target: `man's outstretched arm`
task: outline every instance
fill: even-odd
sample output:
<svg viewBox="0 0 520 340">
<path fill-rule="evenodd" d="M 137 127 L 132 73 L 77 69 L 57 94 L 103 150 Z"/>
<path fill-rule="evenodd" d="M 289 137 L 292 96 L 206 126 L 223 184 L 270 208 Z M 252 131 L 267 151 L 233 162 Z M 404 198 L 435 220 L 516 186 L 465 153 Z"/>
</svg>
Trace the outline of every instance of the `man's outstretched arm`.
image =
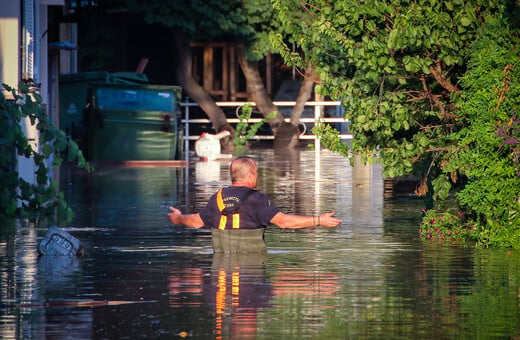
<svg viewBox="0 0 520 340">
<path fill-rule="evenodd" d="M 286 214 L 282 212 L 278 212 L 271 220 L 271 222 L 281 228 L 293 229 L 309 227 L 314 227 L 320 225 L 324 227 L 335 227 L 343 221 L 334 217 L 335 212 L 322 214 L 317 216 L 304 216 L 298 215 Z"/>
<path fill-rule="evenodd" d="M 194 214 L 185 214 L 187 215 L 182 214 L 180 210 L 173 207 L 170 207 L 171 212 L 168 215 L 172 223 L 177 225 L 181 224 L 191 228 L 199 228 L 204 227 L 205 224 L 198 213 Z"/>
</svg>

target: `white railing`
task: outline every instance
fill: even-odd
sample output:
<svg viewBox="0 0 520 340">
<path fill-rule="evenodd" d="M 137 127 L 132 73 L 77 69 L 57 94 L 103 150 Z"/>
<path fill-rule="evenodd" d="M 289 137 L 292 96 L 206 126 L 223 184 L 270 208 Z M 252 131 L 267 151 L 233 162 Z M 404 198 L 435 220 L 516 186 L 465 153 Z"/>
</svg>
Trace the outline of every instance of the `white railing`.
<svg viewBox="0 0 520 340">
<path fill-rule="evenodd" d="M 304 124 L 304 130 L 299 138 L 301 139 L 314 140 L 315 150 L 319 151 L 321 147 L 319 137 L 313 134 L 305 134 L 306 128 L 305 123 L 311 123 L 316 124 L 318 121 L 324 123 L 348 123 L 349 121 L 343 118 L 341 102 L 337 101 L 307 101 L 304 106 L 314 108 L 314 117 L 304 117 L 300 118 L 300 124 Z M 179 104 L 184 110 L 184 117 L 181 121 L 184 125 L 184 149 L 187 154 L 189 152 L 189 140 L 197 140 L 200 136 L 190 136 L 190 124 L 206 124 L 211 122 L 206 118 L 190 118 L 190 108 L 194 107 L 198 107 L 198 104 L 193 102 L 183 102 Z M 246 102 L 216 102 L 217 106 L 222 107 L 234 108 L 237 113 L 237 118 L 227 118 L 228 123 L 236 124 L 240 122 L 238 117 L 240 108 L 246 104 Z M 324 107 L 336 107 L 337 117 L 323 117 Z M 297 102 L 291 101 L 276 101 L 272 103 L 277 107 L 294 107 Z M 274 139 L 274 135 L 256 135 L 250 139 L 257 140 L 270 140 Z M 340 139 L 352 139 L 352 134 L 340 134 Z M 261 121 L 261 118 L 250 118 L 247 123 L 253 123 Z M 285 121 L 289 122 L 290 118 L 286 116 Z M 254 102 L 249 104 L 255 106 Z"/>
</svg>

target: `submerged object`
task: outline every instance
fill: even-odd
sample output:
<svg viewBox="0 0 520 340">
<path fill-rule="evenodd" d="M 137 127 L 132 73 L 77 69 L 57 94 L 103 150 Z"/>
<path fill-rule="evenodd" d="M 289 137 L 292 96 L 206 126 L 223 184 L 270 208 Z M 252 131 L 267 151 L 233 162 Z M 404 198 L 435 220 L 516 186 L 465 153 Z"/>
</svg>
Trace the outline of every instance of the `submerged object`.
<svg viewBox="0 0 520 340">
<path fill-rule="evenodd" d="M 178 104 L 180 97 L 181 89 L 177 86 L 162 85 L 90 83 L 91 93 L 89 106 L 84 110 L 82 124 L 87 157 L 91 161 L 111 162 L 132 161 L 169 161 L 179 159 L 181 135 L 179 125 Z"/>
<path fill-rule="evenodd" d="M 72 256 L 81 255 L 83 248 L 81 242 L 76 238 L 69 233 L 62 229 L 56 226 L 51 226 L 45 236 L 40 242 L 38 246 L 38 252 L 40 255 L 63 256 Z"/>
<path fill-rule="evenodd" d="M 229 158 L 232 156 L 228 154 L 221 154 L 221 150 L 220 139 L 230 135 L 230 131 L 225 130 L 215 134 L 210 134 L 205 132 L 201 134 L 200 138 L 195 142 L 195 149 L 197 156 L 204 160 L 214 160 L 220 158 Z"/>
</svg>

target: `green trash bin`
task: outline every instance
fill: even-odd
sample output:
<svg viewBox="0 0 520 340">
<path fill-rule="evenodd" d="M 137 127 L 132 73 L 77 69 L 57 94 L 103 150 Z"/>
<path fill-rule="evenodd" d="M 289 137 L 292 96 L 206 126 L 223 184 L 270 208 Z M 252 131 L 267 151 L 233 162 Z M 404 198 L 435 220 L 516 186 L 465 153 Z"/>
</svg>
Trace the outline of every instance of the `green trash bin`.
<svg viewBox="0 0 520 340">
<path fill-rule="evenodd" d="M 60 98 L 59 102 L 60 108 L 60 117 L 59 121 L 60 127 L 63 130 L 70 136 L 73 134 L 73 130 L 80 127 L 82 123 L 83 111 L 88 101 L 90 82 L 107 82 L 110 73 L 103 71 L 97 71 L 95 72 L 88 72 L 60 75 L 59 82 L 59 92 Z"/>
<path fill-rule="evenodd" d="M 178 104 L 181 94 L 181 88 L 177 86 L 152 85 L 112 84 L 101 83 L 92 85 L 92 98 L 93 110 L 88 112 L 87 135 L 87 157 L 93 161 L 120 161 L 143 160 L 173 160 L 177 159 L 179 141 L 178 116 Z"/>
<path fill-rule="evenodd" d="M 76 130 L 83 128 L 83 112 L 89 100 L 91 85 L 93 83 L 130 84 L 138 84 L 147 83 L 148 79 L 146 75 L 141 73 L 129 72 L 110 73 L 106 71 L 91 71 L 77 73 L 60 75 L 59 80 L 59 100 L 60 118 L 59 120 L 60 128 L 66 132 L 68 136 L 72 136 L 72 138 L 77 140 L 81 139 Z"/>
</svg>

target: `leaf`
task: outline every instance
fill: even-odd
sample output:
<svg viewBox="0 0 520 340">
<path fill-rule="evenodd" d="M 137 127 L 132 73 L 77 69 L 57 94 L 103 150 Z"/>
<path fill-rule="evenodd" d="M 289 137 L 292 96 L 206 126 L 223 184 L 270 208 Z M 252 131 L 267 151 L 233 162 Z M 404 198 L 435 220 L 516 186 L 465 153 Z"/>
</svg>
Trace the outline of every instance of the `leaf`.
<svg viewBox="0 0 520 340">
<path fill-rule="evenodd" d="M 366 26 L 367 30 L 372 32 L 375 31 L 376 27 L 375 22 L 372 20 L 370 20 L 368 21 Z"/>
<path fill-rule="evenodd" d="M 429 141 L 427 137 L 423 135 L 420 135 L 418 141 L 419 145 L 423 147 L 426 147 L 429 143 Z"/>
<path fill-rule="evenodd" d="M 79 148 L 76 142 L 70 140 L 68 146 L 67 161 L 70 162 L 74 161 L 78 156 Z"/>
<path fill-rule="evenodd" d="M 468 17 L 464 16 L 463 16 L 460 21 L 461 25 L 465 27 L 469 26 L 471 25 L 471 21 Z"/>
<path fill-rule="evenodd" d="M 443 58 L 444 63 L 449 66 L 454 65 L 458 62 L 458 58 L 454 56 L 450 55 L 448 55 Z"/>
<path fill-rule="evenodd" d="M 62 162 L 62 158 L 58 156 L 55 155 L 52 162 L 52 167 L 57 168 L 61 166 Z"/>
<path fill-rule="evenodd" d="M 41 147 L 41 152 L 42 152 L 44 157 L 47 158 L 49 158 L 53 151 L 53 149 L 51 145 L 49 144 L 43 144 Z"/>
</svg>

